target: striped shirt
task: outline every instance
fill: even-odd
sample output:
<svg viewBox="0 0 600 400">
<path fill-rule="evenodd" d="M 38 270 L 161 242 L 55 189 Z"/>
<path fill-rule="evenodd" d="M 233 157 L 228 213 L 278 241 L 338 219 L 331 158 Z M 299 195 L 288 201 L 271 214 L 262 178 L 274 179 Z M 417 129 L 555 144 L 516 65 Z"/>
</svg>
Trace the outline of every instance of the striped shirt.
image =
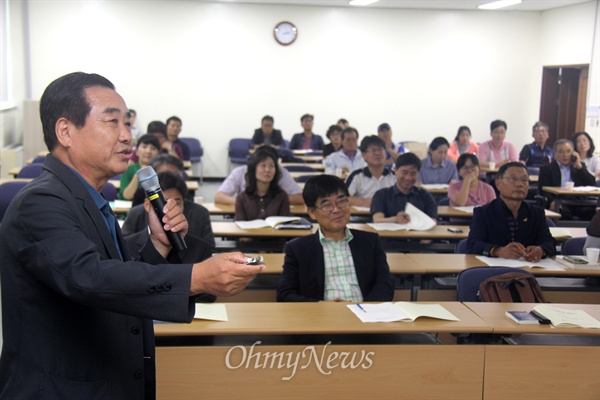
<svg viewBox="0 0 600 400">
<path fill-rule="evenodd" d="M 336 243 L 333 239 L 324 237 L 319 229 L 319 239 L 323 248 L 325 273 L 324 288 L 324 301 L 330 300 L 341 299 L 349 301 L 358 302 L 363 301 L 362 293 L 359 286 L 349 242 L 353 239 L 353 236 L 347 227 L 345 238 Z"/>
</svg>

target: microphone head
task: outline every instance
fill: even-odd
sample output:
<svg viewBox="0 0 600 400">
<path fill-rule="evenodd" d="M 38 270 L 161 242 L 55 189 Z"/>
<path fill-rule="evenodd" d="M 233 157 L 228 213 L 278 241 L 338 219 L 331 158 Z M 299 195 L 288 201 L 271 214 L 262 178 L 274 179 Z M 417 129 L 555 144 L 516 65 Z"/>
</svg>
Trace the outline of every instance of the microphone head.
<svg viewBox="0 0 600 400">
<path fill-rule="evenodd" d="M 141 186 L 146 192 L 160 190 L 160 186 L 159 184 L 158 177 L 154 169 L 150 166 L 147 166 L 137 171 L 137 176 Z"/>
</svg>

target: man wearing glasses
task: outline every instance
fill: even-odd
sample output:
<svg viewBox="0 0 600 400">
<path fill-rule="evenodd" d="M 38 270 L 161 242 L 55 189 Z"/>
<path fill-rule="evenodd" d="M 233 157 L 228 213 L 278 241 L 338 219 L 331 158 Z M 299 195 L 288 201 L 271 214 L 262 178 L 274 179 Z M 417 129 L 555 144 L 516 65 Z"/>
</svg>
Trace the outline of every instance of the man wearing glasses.
<svg viewBox="0 0 600 400">
<path fill-rule="evenodd" d="M 387 188 L 393 186 L 396 181 L 395 175 L 385 164 L 386 159 L 385 152 L 385 144 L 383 140 L 377 136 L 372 135 L 364 138 L 361 142 L 360 149 L 363 159 L 367 162 L 367 167 L 354 171 L 346 180 L 346 185 L 350 195 L 350 205 L 357 206 L 370 207 L 373 195 L 380 189 Z"/>
<path fill-rule="evenodd" d="M 332 175 L 320 175 L 312 178 L 307 182 L 303 191 L 303 196 L 310 217 L 319 223 L 319 230 L 314 234 L 291 241 L 286 245 L 283 270 L 277 288 L 277 300 L 291 302 L 342 301 L 354 302 L 371 301 L 391 301 L 394 293 L 394 283 L 379 236 L 374 233 L 347 229 L 350 217 L 348 192 L 342 180 Z"/>
<path fill-rule="evenodd" d="M 555 255 L 555 242 L 549 230 L 545 217 L 544 210 L 540 207 L 527 204 L 523 200 L 527 197 L 529 178 L 526 167 L 521 162 L 510 162 L 500 168 L 495 181 L 500 196 L 489 204 L 475 208 L 467 244 L 467 252 L 471 254 L 481 254 L 486 256 L 510 259 L 518 259 L 522 257 L 528 262 L 536 262 L 545 257 Z"/>
</svg>

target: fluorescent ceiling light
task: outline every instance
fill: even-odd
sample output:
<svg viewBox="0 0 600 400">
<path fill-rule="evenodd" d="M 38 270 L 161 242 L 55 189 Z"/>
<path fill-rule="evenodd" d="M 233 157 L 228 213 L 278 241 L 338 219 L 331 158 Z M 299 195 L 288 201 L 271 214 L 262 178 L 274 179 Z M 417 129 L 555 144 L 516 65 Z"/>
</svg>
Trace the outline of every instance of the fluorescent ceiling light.
<svg viewBox="0 0 600 400">
<path fill-rule="evenodd" d="M 349 3 L 349 5 L 354 6 L 365 6 L 376 2 L 379 0 L 351 0 Z"/>
<path fill-rule="evenodd" d="M 484 4 L 477 7 L 481 9 L 493 10 L 518 4 L 522 3 L 522 0 L 499 0 L 501 1 L 497 1 L 490 3 Z"/>
</svg>

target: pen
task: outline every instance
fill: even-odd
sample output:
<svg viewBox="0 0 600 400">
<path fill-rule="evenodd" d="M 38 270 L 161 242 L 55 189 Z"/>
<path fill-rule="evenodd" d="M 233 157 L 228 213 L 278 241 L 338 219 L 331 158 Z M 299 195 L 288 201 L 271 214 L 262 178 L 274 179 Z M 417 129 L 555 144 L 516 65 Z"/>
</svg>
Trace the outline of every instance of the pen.
<svg viewBox="0 0 600 400">
<path fill-rule="evenodd" d="M 367 311 L 358 303 L 356 304 L 358 308 L 362 310 L 362 311 L 366 313 Z"/>
</svg>

